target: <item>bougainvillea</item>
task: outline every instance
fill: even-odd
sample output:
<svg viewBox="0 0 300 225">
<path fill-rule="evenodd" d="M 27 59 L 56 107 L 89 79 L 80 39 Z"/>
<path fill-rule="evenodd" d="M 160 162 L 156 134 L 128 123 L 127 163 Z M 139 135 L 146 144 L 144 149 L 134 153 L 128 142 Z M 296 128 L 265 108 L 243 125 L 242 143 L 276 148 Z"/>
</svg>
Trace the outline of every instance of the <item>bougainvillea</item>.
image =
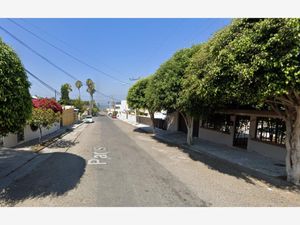
<svg viewBox="0 0 300 225">
<path fill-rule="evenodd" d="M 34 108 L 45 109 L 52 109 L 55 113 L 59 112 L 62 113 L 62 106 L 53 99 L 45 98 L 40 98 L 36 99 L 32 99 L 32 103 Z"/>
<path fill-rule="evenodd" d="M 42 134 L 42 127 L 49 129 L 55 122 L 59 122 L 60 118 L 60 113 L 62 113 L 62 106 L 53 99 L 45 98 L 38 98 L 36 99 L 32 99 L 32 102 L 33 108 L 31 117 L 28 123 L 33 131 L 36 131 L 38 128 L 40 132 L 39 142 L 41 142 Z"/>
</svg>

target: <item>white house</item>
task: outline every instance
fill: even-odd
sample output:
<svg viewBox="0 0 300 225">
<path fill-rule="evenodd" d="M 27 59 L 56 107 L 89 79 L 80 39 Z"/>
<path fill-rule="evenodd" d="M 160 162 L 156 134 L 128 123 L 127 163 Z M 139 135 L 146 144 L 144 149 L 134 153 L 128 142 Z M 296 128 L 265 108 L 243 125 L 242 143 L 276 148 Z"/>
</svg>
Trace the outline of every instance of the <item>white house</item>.
<svg viewBox="0 0 300 225">
<path fill-rule="evenodd" d="M 15 133 L 9 133 L 8 135 L 1 138 L 0 147 L 2 144 L 2 147 L 13 147 L 26 142 L 34 139 L 39 138 L 39 130 L 33 131 L 32 131 L 30 126 L 28 125 L 26 125 L 24 129 L 24 130 L 14 134 Z M 42 132 L 43 136 L 47 135 L 56 131 L 59 129 L 60 129 L 60 123 L 55 123 L 50 129 L 42 128 Z"/>
</svg>

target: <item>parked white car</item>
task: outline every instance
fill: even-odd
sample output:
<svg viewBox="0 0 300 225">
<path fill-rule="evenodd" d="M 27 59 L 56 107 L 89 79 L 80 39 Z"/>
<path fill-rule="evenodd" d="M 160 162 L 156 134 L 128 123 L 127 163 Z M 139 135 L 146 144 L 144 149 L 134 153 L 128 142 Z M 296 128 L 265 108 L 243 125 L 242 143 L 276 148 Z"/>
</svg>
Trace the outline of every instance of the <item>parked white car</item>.
<svg viewBox="0 0 300 225">
<path fill-rule="evenodd" d="M 87 115 L 89 116 L 85 116 L 87 117 L 82 120 L 86 123 L 93 123 L 93 119 L 91 115 Z"/>
</svg>

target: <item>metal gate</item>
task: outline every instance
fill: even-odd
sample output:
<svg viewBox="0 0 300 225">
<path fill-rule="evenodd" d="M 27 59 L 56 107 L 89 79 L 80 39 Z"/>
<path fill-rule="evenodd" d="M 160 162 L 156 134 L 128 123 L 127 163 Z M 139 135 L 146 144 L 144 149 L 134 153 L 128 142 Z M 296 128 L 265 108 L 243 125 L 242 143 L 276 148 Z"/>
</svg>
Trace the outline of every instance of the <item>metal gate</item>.
<svg viewBox="0 0 300 225">
<path fill-rule="evenodd" d="M 250 117 L 248 116 L 236 116 L 235 127 L 234 133 L 233 146 L 239 147 L 242 148 L 247 149 L 248 137 L 249 137 L 250 121 Z"/>
</svg>

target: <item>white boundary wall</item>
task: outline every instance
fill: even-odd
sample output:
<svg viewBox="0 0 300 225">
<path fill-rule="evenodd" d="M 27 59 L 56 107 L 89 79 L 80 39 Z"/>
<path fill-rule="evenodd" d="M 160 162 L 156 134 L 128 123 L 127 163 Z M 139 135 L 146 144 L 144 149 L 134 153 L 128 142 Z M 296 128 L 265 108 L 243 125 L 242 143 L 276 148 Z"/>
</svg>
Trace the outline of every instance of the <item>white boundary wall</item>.
<svg viewBox="0 0 300 225">
<path fill-rule="evenodd" d="M 124 121 L 128 121 L 127 122 L 135 124 L 136 122 L 136 115 L 134 115 L 128 114 L 127 116 L 125 112 L 120 112 L 119 114 L 118 112 L 117 118 Z"/>
<path fill-rule="evenodd" d="M 24 140 L 19 142 L 17 140 L 17 134 L 13 134 L 11 133 L 4 137 L 3 142 L 3 146 L 6 147 L 13 147 L 20 144 L 24 143 L 31 140 L 35 139 L 39 137 L 39 130 L 35 131 L 32 131 L 29 125 L 26 125 L 25 129 L 24 127 Z M 42 128 L 42 132 L 43 136 L 47 135 L 56 131 L 60 129 L 60 123 L 55 123 L 50 129 Z"/>
</svg>

